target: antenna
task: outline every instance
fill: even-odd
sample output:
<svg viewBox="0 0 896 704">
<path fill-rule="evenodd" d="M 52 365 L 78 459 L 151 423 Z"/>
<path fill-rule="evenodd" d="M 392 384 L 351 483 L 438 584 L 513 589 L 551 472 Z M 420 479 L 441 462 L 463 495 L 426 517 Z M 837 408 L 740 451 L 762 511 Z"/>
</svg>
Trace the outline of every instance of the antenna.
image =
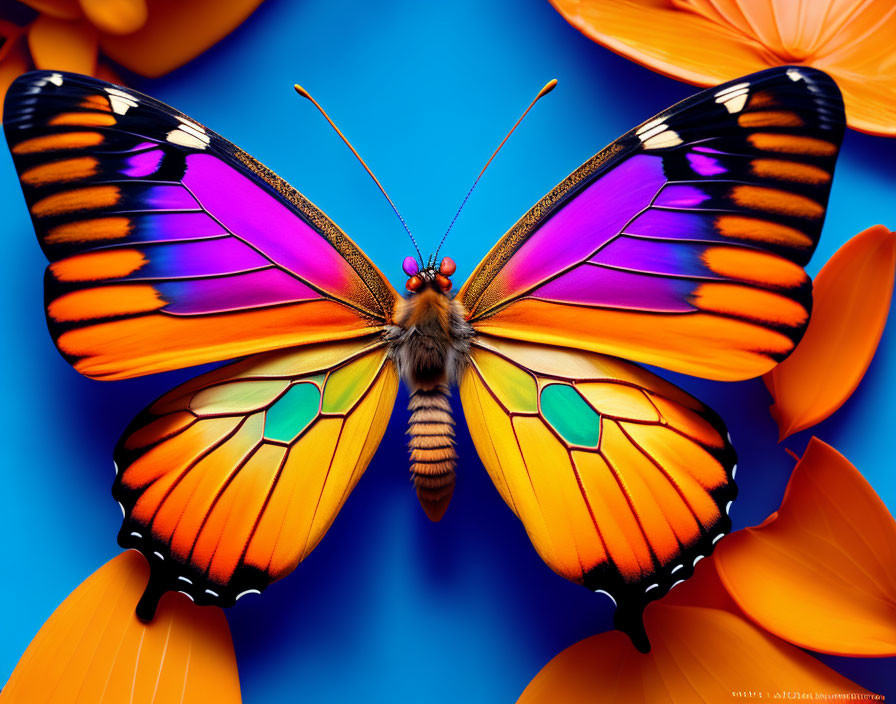
<svg viewBox="0 0 896 704">
<path fill-rule="evenodd" d="M 410 238 L 414 246 L 422 266 L 423 264 L 423 259 L 415 239 L 402 216 L 380 182 L 349 141 L 332 120 L 316 100 L 312 97 L 308 91 L 298 84 L 294 84 L 294 88 L 298 94 L 311 102 L 319 111 L 351 151 L 376 184 L 379 189 L 388 202 Z"/>
<path fill-rule="evenodd" d="M 437 248 L 433 259 L 437 260 L 440 249 L 455 223 L 473 191 L 484 173 L 492 161 L 528 113 L 538 101 L 552 91 L 557 85 L 557 79 L 552 79 L 542 88 L 510 130 L 487 161 L 465 196 L 460 206 L 451 221 Z"/>
</svg>

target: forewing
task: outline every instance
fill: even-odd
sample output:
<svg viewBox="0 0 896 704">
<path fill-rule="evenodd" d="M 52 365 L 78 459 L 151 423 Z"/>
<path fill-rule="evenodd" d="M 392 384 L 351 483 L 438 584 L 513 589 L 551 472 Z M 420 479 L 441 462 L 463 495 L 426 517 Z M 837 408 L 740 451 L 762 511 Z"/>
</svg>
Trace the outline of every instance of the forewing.
<svg viewBox="0 0 896 704">
<path fill-rule="evenodd" d="M 610 594 L 619 606 L 617 621 L 621 628 L 640 614 L 645 603 L 666 593 L 674 583 L 689 576 L 698 560 L 711 552 L 716 541 L 731 528 L 727 510 L 737 491 L 733 479 L 736 458 L 723 423 L 715 413 L 680 389 L 640 367 L 612 357 L 480 335 L 472 346 L 471 361 L 461 380 L 461 400 L 476 449 L 503 499 L 522 521 L 537 552 L 552 569 L 567 579 Z"/>
<path fill-rule="evenodd" d="M 47 318 L 59 350 L 82 373 L 99 379 L 123 378 L 302 344 L 359 337 L 380 329 L 390 320 L 395 294 L 388 282 L 351 240 L 297 191 L 228 141 L 166 105 L 137 92 L 80 75 L 52 72 L 31 72 L 16 79 L 5 100 L 4 128 L 39 241 L 51 262 L 46 275 Z"/>
<path fill-rule="evenodd" d="M 781 67 L 757 73 L 697 94 L 631 131 L 580 167 L 526 214 L 485 257 L 458 295 L 477 331 L 500 336 L 585 349 L 631 359 L 703 377 L 730 380 L 751 378 L 767 371 L 791 352 L 805 330 L 811 306 L 811 285 L 803 269 L 817 243 L 824 219 L 834 165 L 844 130 L 843 102 L 835 84 L 825 73 L 806 67 Z"/>
<path fill-rule="evenodd" d="M 378 338 L 310 346 L 258 355 L 200 376 L 161 397 L 138 416 L 123 435 L 115 451 L 117 474 L 113 492 L 125 515 L 118 543 L 141 550 L 151 563 L 152 577 L 147 599 L 151 611 L 153 599 L 166 590 L 185 591 L 198 603 L 232 604 L 243 592 L 260 590 L 290 572 L 320 541 L 368 464 L 383 435 L 396 396 L 398 379 L 385 347 Z"/>
</svg>

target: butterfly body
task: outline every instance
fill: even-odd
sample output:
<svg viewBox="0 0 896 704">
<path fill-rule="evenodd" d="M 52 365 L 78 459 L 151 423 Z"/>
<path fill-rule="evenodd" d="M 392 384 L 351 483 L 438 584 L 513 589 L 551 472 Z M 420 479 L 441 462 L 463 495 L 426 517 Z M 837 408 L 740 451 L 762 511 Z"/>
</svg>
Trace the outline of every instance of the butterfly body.
<svg viewBox="0 0 896 704">
<path fill-rule="evenodd" d="M 397 307 L 394 325 L 387 334 L 391 347 L 391 354 L 400 375 L 410 391 L 409 444 L 411 455 L 411 473 L 419 500 L 430 519 L 437 522 L 443 516 L 453 493 L 457 455 L 454 448 L 454 421 L 449 400 L 449 388 L 458 381 L 469 360 L 469 346 L 474 333 L 463 307 L 457 300 L 449 297 L 450 281 L 447 288 L 438 278 L 448 278 L 432 269 L 416 272 L 411 276 L 421 282 Z"/>
</svg>

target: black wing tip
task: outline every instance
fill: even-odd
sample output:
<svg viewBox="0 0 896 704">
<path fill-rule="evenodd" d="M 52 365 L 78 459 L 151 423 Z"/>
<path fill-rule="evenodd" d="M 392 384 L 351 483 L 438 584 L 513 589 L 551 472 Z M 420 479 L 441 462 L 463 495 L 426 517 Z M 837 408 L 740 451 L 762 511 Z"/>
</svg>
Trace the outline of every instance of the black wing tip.
<svg viewBox="0 0 896 704">
<path fill-rule="evenodd" d="M 168 592 L 182 593 L 197 605 L 227 608 L 232 606 L 246 594 L 261 594 L 273 580 L 265 571 L 240 563 L 226 584 L 219 584 L 204 571 L 180 561 L 173 555 L 167 542 L 155 538 L 140 524 L 131 518 L 128 511 L 119 532 L 117 541 L 120 547 L 139 551 L 148 562 L 150 569 L 150 578 L 135 610 L 138 618 L 147 623 L 153 620 L 160 599 Z"/>
</svg>

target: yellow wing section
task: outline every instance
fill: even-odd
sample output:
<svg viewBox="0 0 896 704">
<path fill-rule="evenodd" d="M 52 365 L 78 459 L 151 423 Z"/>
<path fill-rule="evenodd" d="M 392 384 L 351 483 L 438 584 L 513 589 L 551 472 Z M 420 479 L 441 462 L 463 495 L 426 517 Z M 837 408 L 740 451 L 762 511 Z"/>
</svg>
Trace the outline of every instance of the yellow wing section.
<svg viewBox="0 0 896 704">
<path fill-rule="evenodd" d="M 397 391 L 398 377 L 381 339 L 332 343 L 255 356 L 196 378 L 162 397 L 140 414 L 121 438 L 115 454 L 119 473 L 112 491 L 126 513 L 118 543 L 139 549 L 150 561 L 154 575 L 138 613 L 150 618 L 157 598 L 167 590 L 187 591 L 198 603 L 232 604 L 241 594 L 260 590 L 293 570 L 319 543 L 369 463 L 385 431 Z"/>
<path fill-rule="evenodd" d="M 682 390 L 635 365 L 612 357 L 479 335 L 473 345 L 470 364 L 461 380 L 461 399 L 474 444 L 497 489 L 522 522 L 540 557 L 557 573 L 592 590 L 606 592 L 618 603 L 617 626 L 634 612 L 639 617 L 643 606 L 691 574 L 697 559 L 710 553 L 715 542 L 731 528 L 726 511 L 737 491 L 733 481 L 736 457 L 722 422 L 715 413 Z"/>
</svg>

